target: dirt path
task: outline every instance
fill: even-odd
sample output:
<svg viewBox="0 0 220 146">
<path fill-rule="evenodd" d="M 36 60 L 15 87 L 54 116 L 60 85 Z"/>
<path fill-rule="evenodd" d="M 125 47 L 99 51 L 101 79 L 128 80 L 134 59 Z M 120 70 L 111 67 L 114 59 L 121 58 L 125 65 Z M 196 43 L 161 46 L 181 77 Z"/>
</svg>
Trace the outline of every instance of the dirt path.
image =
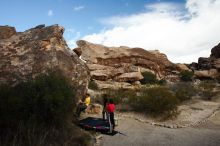
<svg viewBox="0 0 220 146">
<path fill-rule="evenodd" d="M 176 129 L 171 129 L 162 127 L 158 127 L 129 118 L 118 119 L 120 126 L 115 129 L 121 132 L 113 136 L 106 135 L 102 135 L 102 137 L 100 145 L 103 146 L 220 146 L 220 112 L 216 112 L 218 113 L 213 117 L 212 117 L 204 123 L 196 127 L 192 127 Z"/>
</svg>

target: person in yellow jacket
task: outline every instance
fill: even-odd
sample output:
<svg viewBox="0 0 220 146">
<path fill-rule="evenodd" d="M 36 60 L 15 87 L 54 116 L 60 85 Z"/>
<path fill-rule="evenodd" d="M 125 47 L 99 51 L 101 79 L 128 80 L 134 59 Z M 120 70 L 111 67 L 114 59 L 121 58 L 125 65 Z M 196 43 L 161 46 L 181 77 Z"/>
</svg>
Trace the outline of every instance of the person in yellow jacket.
<svg viewBox="0 0 220 146">
<path fill-rule="evenodd" d="M 78 104 L 76 111 L 76 116 L 79 117 L 80 117 L 81 112 L 85 110 L 89 105 L 91 101 L 90 94 L 87 93 L 85 98 L 81 99 Z"/>
</svg>

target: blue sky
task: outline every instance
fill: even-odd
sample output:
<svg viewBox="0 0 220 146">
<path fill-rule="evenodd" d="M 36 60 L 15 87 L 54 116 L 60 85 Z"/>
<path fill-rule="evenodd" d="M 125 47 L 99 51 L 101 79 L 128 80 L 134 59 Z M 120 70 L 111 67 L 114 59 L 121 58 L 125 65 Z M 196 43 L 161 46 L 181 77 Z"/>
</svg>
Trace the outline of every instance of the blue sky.
<svg viewBox="0 0 220 146">
<path fill-rule="evenodd" d="M 200 23 L 213 20 L 215 18 L 220 14 L 218 9 L 220 5 L 218 0 L 136 0 L 1 0 L 0 9 L 0 25 L 8 25 L 16 27 L 17 31 L 22 31 L 31 28 L 40 24 L 52 25 L 53 24 L 58 24 L 65 27 L 65 37 L 71 49 L 75 47 L 75 41 L 79 39 L 84 39 L 96 43 L 112 46 L 126 45 L 132 47 L 142 47 L 148 50 L 157 49 L 164 53 L 166 53 L 171 61 L 178 62 L 185 62 L 196 61 L 198 55 L 208 56 L 210 51 L 210 47 L 219 42 L 220 34 L 216 27 L 220 25 L 219 21 L 213 21 L 214 24 L 206 25 L 206 30 Z M 204 30 L 204 32 L 197 35 L 187 35 L 191 32 L 197 34 L 198 30 L 196 24 L 200 30 Z M 207 38 L 201 38 L 200 35 L 206 35 L 210 34 L 210 41 L 203 41 Z M 193 44 L 190 39 L 194 39 L 195 38 L 199 39 Z M 181 50 L 185 49 L 189 51 L 189 53 L 181 52 Z M 211 36 L 217 29 L 217 35 Z M 175 40 L 175 38 L 180 39 L 184 41 Z M 175 46 L 184 46 L 184 48 L 178 47 Z M 206 31 L 207 29 L 211 31 Z"/>
<path fill-rule="evenodd" d="M 100 30 L 104 27 L 100 21 L 103 18 L 109 17 L 117 15 L 128 15 L 141 12 L 145 10 L 145 5 L 151 3 L 156 3 L 164 1 L 175 2 L 179 2 L 183 4 L 184 0 L 160 0 L 162 1 L 154 0 L 1 0 L 0 11 L 0 25 L 6 25 L 15 26 L 18 31 L 23 31 L 30 28 L 40 24 L 52 25 L 53 24 L 58 24 L 63 26 L 67 29 L 73 29 L 76 31 L 80 31 L 81 35 L 85 35 L 91 33 L 96 32 Z"/>
</svg>

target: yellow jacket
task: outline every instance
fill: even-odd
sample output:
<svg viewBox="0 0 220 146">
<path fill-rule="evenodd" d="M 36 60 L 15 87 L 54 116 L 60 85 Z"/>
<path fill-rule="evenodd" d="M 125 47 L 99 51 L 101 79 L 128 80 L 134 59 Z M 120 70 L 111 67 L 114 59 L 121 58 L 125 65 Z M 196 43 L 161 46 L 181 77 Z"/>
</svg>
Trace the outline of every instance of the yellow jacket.
<svg viewBox="0 0 220 146">
<path fill-rule="evenodd" d="M 87 96 L 85 99 L 84 104 L 85 102 L 86 106 L 89 106 L 91 100 L 90 96 Z"/>
</svg>

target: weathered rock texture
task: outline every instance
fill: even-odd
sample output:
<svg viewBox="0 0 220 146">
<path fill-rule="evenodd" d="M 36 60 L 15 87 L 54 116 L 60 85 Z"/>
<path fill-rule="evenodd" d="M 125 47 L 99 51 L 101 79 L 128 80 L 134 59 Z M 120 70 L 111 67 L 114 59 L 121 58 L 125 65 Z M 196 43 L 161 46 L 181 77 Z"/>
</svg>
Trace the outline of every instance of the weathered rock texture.
<svg viewBox="0 0 220 146">
<path fill-rule="evenodd" d="M 189 65 L 189 66 L 195 73 L 195 77 L 200 78 L 207 78 L 214 79 L 219 78 L 220 72 L 220 42 L 219 44 L 211 49 L 211 53 L 210 57 L 207 58 L 201 57 L 198 59 L 198 64 L 194 63 Z"/>
<path fill-rule="evenodd" d="M 74 50 L 82 60 L 86 61 L 87 66 L 90 70 L 91 78 L 95 80 L 102 85 L 99 86 L 102 88 L 107 88 L 111 86 L 120 85 L 120 87 L 127 86 L 125 87 L 133 86 L 137 86 L 139 82 L 143 77 L 141 73 L 148 71 L 154 73 L 158 79 L 164 78 L 168 74 L 167 69 L 173 65 L 167 58 L 165 55 L 157 51 L 147 51 L 141 48 L 131 48 L 122 46 L 120 47 L 108 47 L 101 45 L 90 43 L 86 41 L 81 40 L 77 42 L 78 48 L 75 48 Z"/>
<path fill-rule="evenodd" d="M 14 27 L 6 26 L 0 26 L 0 39 L 5 39 L 9 38 L 15 34 L 16 34 L 16 31 Z"/>
<path fill-rule="evenodd" d="M 35 78 L 37 76 L 42 73 L 46 73 L 49 71 L 61 71 L 63 75 L 65 75 L 78 90 L 77 94 L 81 94 L 81 92 L 85 92 L 89 79 L 89 72 L 87 67 L 78 57 L 74 52 L 69 49 L 63 37 L 64 28 L 60 26 L 56 25 L 46 27 L 43 25 L 41 25 L 23 32 L 16 33 L 14 28 L 5 26 L 6 27 L 0 27 L 0 76 L 0 84 L 7 84 L 14 85 L 20 82 Z"/>
</svg>

